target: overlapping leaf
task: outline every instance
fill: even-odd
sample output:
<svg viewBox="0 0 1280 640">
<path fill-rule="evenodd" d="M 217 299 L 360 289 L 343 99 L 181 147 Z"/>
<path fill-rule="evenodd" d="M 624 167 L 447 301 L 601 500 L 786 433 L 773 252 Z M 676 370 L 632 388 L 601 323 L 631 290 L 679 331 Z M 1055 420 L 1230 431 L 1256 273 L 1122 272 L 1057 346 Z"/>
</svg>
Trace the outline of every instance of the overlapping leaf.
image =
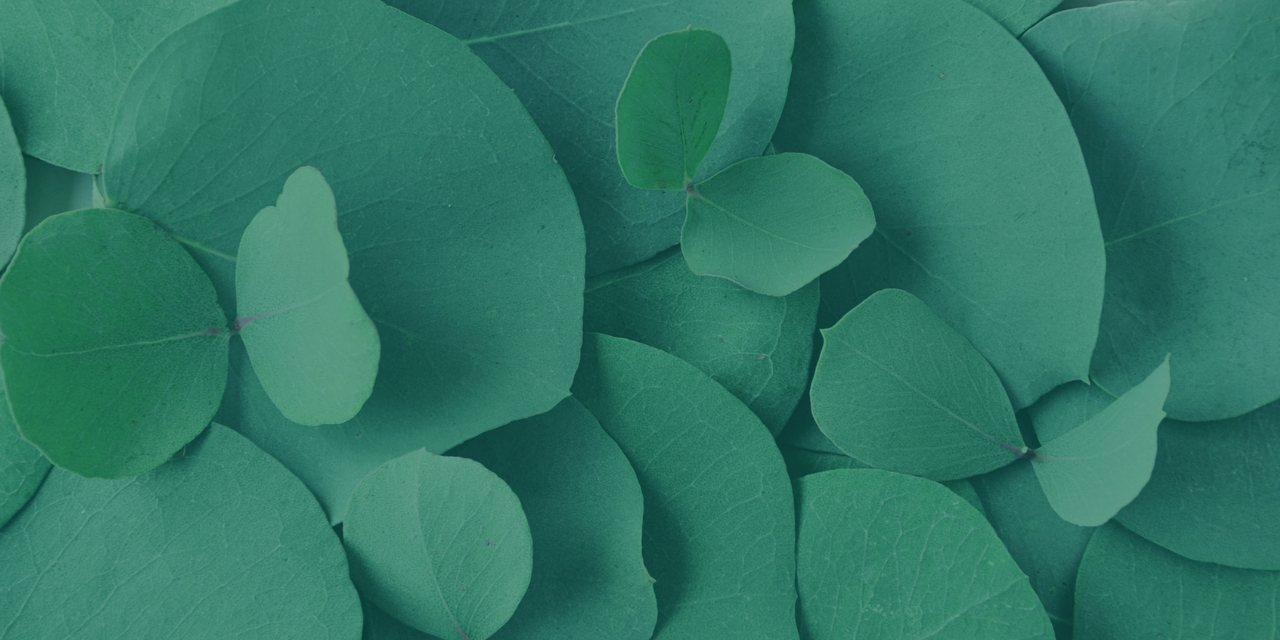
<svg viewBox="0 0 1280 640">
<path fill-rule="evenodd" d="M 0 265 L 7 264 L 23 233 L 26 218 L 25 203 L 26 180 L 23 157 L 13 130 L 9 115 L 5 108 L 5 103 L 0 100 Z M 3 74 L 0 72 L 0 83 L 3 83 Z M 4 63 L 0 54 L 0 66 Z"/>
<path fill-rule="evenodd" d="M 23 507 L 34 494 L 50 470 L 51 464 L 37 449 L 24 440 L 17 430 L 7 405 L 7 401 L 0 388 L 0 528 Z"/>
</svg>

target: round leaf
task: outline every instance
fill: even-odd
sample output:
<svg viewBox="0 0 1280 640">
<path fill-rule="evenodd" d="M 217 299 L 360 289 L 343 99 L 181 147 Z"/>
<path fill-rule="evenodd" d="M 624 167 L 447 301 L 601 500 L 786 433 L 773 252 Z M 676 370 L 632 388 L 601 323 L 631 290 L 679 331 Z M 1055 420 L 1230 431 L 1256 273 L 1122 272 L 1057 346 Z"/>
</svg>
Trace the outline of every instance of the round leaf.
<svg viewBox="0 0 1280 640">
<path fill-rule="evenodd" d="M 1033 59 L 1004 28 L 963 0 L 816 0 L 796 4 L 795 78 L 774 141 L 780 151 L 802 151 L 814 154 L 857 179 L 875 207 L 877 230 L 843 265 L 823 277 L 824 307 L 835 312 L 819 324 L 825 326 L 876 290 L 892 286 L 915 293 L 979 350 L 1000 376 L 1018 409 L 1064 382 L 1085 379 L 1096 339 L 1103 294 L 1104 252 L 1088 174 L 1067 113 Z"/>
<path fill-rule="evenodd" d="M 0 284 L 0 327 L 5 337 L 0 353 L 5 388 L 19 431 L 57 465 L 84 476 L 114 478 L 135 476 L 158 466 L 210 424 L 227 383 L 228 331 L 211 282 L 189 254 L 150 221 L 122 211 L 87 209 L 48 218 L 25 237 Z"/>
<path fill-rule="evenodd" d="M 108 481 L 89 480 L 55 469 L 29 505 L 0 534 L 0 552 L 5 568 L 0 574 L 0 625 L 5 637 L 56 640 L 71 638 L 302 640 L 358 640 L 361 636 L 360 606 L 341 546 L 308 491 L 275 460 L 232 431 L 215 424 L 172 461 L 136 479 Z"/>
<path fill-rule="evenodd" d="M 1009 401 L 994 371 L 968 341 L 936 316 L 921 300 L 904 291 L 890 289 L 873 294 L 831 328 L 823 331 L 824 343 L 811 386 L 811 407 L 818 426 L 844 452 L 871 466 L 942 480 L 968 477 L 1004 466 L 1024 452 L 1020 432 Z"/>
<path fill-rule="evenodd" d="M 511 617 L 529 585 L 532 562 L 530 530 L 518 498 L 502 480 L 475 461 L 435 455 L 421 449 L 388 462 L 366 476 L 357 487 L 342 531 L 352 565 L 352 578 L 370 601 L 410 626 L 436 636 L 487 640 Z"/>
<path fill-rule="evenodd" d="M 24 161 L 4 102 L 0 101 L 0 267 L 8 262 L 23 234 L 26 215 L 26 179 Z M 3 48 L 0 44 L 0 65 L 3 65 Z M 0 73 L 0 85 L 3 85 L 3 73 Z M 4 9 L 0 9 L 1 16 Z"/>
<path fill-rule="evenodd" d="M 0 388 L 0 528 L 22 508 L 35 493 L 51 468 L 51 464 L 40 452 L 21 437 L 14 423 L 2 390 Z"/>
<path fill-rule="evenodd" d="M 240 317 L 235 322 L 259 379 L 270 398 L 290 421 L 306 425 L 337 424 L 352 419 L 370 396 L 377 371 L 380 352 L 378 332 L 348 284 L 349 260 L 339 231 L 335 197 L 320 172 L 312 167 L 301 167 L 286 182 L 275 206 L 262 209 L 244 231 L 236 259 L 236 300 Z"/>
<path fill-rule="evenodd" d="M 727 168 L 691 190 L 681 242 L 686 261 L 695 274 L 724 277 L 754 291 L 775 296 L 788 295 L 844 261 L 856 246 L 871 234 L 876 225 L 871 205 L 859 185 L 849 176 L 814 157 L 805 154 L 785 153 L 743 160 Z"/>
<path fill-rule="evenodd" d="M 845 469 L 806 475 L 797 481 L 798 536 L 797 569 L 800 626 L 811 640 L 871 638 L 923 639 L 928 638 L 1053 639 L 1053 629 L 1028 581 L 979 512 L 957 495 L 928 480 L 876 469 Z"/>
</svg>

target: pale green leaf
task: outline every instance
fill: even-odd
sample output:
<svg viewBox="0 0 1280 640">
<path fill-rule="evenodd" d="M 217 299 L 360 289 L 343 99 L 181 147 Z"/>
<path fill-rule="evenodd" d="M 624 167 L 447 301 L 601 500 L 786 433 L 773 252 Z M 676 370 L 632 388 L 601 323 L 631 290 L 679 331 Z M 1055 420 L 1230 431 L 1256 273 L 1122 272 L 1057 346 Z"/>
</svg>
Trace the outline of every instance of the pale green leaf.
<svg viewBox="0 0 1280 640">
<path fill-rule="evenodd" d="M 34 447 L 23 439 L 14 423 L 2 390 L 0 388 L 0 528 L 21 509 L 35 493 L 51 468 L 50 462 Z"/>
<path fill-rule="evenodd" d="M 8 262 L 24 232 L 26 216 L 26 200 L 27 181 L 24 161 L 4 102 L 0 100 L 0 267 Z M 0 65 L 3 65 L 3 49 L 0 47 Z M 0 73 L 0 84 L 3 84 L 3 73 Z"/>
</svg>

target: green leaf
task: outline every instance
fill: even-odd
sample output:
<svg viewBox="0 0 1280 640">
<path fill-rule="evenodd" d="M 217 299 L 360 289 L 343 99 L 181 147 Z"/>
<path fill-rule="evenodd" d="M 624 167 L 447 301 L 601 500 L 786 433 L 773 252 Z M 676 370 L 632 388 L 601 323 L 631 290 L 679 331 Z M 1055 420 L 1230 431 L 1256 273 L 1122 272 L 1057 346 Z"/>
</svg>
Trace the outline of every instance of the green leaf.
<svg viewBox="0 0 1280 640">
<path fill-rule="evenodd" d="M 1019 36 L 1030 27 L 1037 23 L 1061 4 L 1063 0 L 965 0 L 970 4 L 984 12 L 1003 26 L 1014 36 Z"/>
<path fill-rule="evenodd" d="M 440 640 L 436 637 L 424 633 L 404 624 L 369 602 L 366 598 L 362 598 L 364 625 L 362 640 Z"/>
<path fill-rule="evenodd" d="M 1014 414 L 998 378 L 990 366 L 966 339 L 937 317 L 921 300 L 906 292 L 890 288 L 873 294 L 831 328 L 823 331 L 824 345 L 811 386 L 811 406 L 817 425 L 842 450 L 870 466 L 943 480 L 969 477 L 1004 466 L 1025 452 Z"/>
<path fill-rule="evenodd" d="M 697 277 L 690 272 L 677 247 L 644 263 L 587 280 L 584 329 L 630 339 L 661 349 L 696 366 L 747 405 L 774 434 L 780 432 L 797 405 L 807 383 L 813 351 L 814 328 L 819 299 L 817 282 L 785 297 L 761 296 L 722 279 Z"/>
<path fill-rule="evenodd" d="M 724 277 L 754 291 L 768 295 L 788 295 L 844 261 L 856 246 L 871 234 L 876 224 L 871 205 L 859 185 L 848 175 L 807 154 L 785 153 L 742 160 L 698 185 L 690 192 L 681 242 L 685 258 L 694 274 Z"/>
<path fill-rule="evenodd" d="M 1276 638 L 1275 603 L 1280 597 L 1280 572 L 1251 571 L 1192 561 L 1165 550 L 1126 530 L 1118 524 L 1110 523 L 1096 530 L 1080 565 L 1076 596 L 1075 640 L 1194 638 L 1207 640 Z"/>
<path fill-rule="evenodd" d="M 1165 410 L 1178 420 L 1218 420 L 1240 415 L 1280 398 L 1280 333 L 1274 330 L 1280 311 L 1280 255 L 1274 240 L 1280 232 L 1280 172 L 1274 171 L 1280 157 L 1280 64 L 1280 3 L 1250 0 L 1200 0 L 1174 3 L 1123 2 L 1055 14 L 1025 34 L 1023 42 L 1042 65 L 1071 114 L 1093 178 L 1107 251 L 1106 297 L 1092 375 L 1103 387 L 1114 391 L 1134 386 L 1169 352 L 1178 366 Z"/>
<path fill-rule="evenodd" d="M 229 334 L 211 283 L 188 253 L 149 220 L 122 211 L 89 209 L 49 217 L 24 238 L 0 284 L 0 328 L 6 338 L 0 347 L 0 366 L 13 415 L 21 434 L 57 465 L 87 477 L 119 478 L 138 475 L 159 465 L 209 425 L 226 387 Z"/>
<path fill-rule="evenodd" d="M 1027 580 L 978 511 L 942 485 L 923 479 L 876 469 L 848 469 L 812 474 L 798 480 L 796 495 L 798 523 L 797 568 L 800 624 L 805 637 L 813 640 L 867 638 L 923 639 L 928 638 L 1053 639 L 1052 628 Z"/>
<path fill-rule="evenodd" d="M 243 232 L 237 256 L 236 277 L 237 328 L 260 380 L 270 398 L 290 421 L 306 425 L 337 424 L 354 418 L 372 392 L 380 354 L 379 334 L 348 283 L 349 261 L 339 230 L 335 198 L 323 176 L 313 167 L 301 167 L 287 179 L 275 206 L 262 209 Z"/>
<path fill-rule="evenodd" d="M 529 526 L 515 493 L 497 476 L 472 459 L 439 456 L 420 449 L 383 464 L 361 481 L 353 495 L 342 533 L 351 562 L 352 579 L 373 603 L 416 629 L 438 636 L 487 640 L 511 617 L 530 583 L 532 548 Z"/>
<path fill-rule="evenodd" d="M 35 493 L 51 468 L 51 464 L 38 450 L 23 439 L 14 423 L 1 387 L 0 389 L 0 529 L 22 508 Z"/>
<path fill-rule="evenodd" d="M 24 152 L 56 165 L 87 173 L 100 173 L 115 108 L 131 72 L 149 50 L 175 29 L 228 3 L 232 0 L 41 0 L 37 2 L 16 1 L 0 3 L 0 93 L 8 105 Z"/>
<path fill-rule="evenodd" d="M 617 155 L 624 176 L 631 185 L 641 189 L 682 190 L 690 186 L 720 127 L 728 100 L 732 68 L 730 51 L 723 38 L 712 31 L 689 28 L 659 36 L 648 42 L 637 56 L 620 94 L 616 105 Z"/>
<path fill-rule="evenodd" d="M 1044 443 L 1037 453 L 1033 467 L 1051 505 L 1064 520 L 1080 526 L 1100 526 L 1135 498 L 1150 479 L 1157 453 L 1157 429 L 1165 416 L 1162 406 L 1170 388 L 1169 361 L 1167 357 L 1142 383 L 1126 392 L 1106 408 L 1070 431 Z"/>
<path fill-rule="evenodd" d="M 977 348 L 999 374 L 1016 408 L 1024 407 L 1063 382 L 1086 379 L 1103 299 L 1104 253 L 1089 177 L 1068 115 L 1036 63 L 1004 28 L 961 0 L 812 0 L 796 4 L 797 42 L 790 95 L 774 141 L 780 151 L 803 151 L 817 156 L 856 179 L 875 206 L 876 232 L 841 266 L 823 276 L 824 313 L 818 324 L 828 326 L 872 292 L 888 287 L 904 289 L 921 298 Z"/>
<path fill-rule="evenodd" d="M 592 333 L 585 335 L 582 361 L 572 390 L 632 462 L 644 495 L 644 560 L 653 579 L 659 614 L 654 640 L 706 638 L 709 629 L 721 637 L 745 640 L 795 638 L 794 509 L 785 467 L 768 431 L 750 411 L 723 388 L 689 364 L 659 350 L 621 338 Z"/>
<path fill-rule="evenodd" d="M 578 197 L 587 239 L 587 274 L 597 275 L 640 262 L 677 243 L 685 214 L 684 194 L 639 190 L 629 185 L 621 172 L 616 146 L 615 109 L 619 89 L 623 86 L 637 54 L 651 38 L 694 25 L 720 34 L 732 50 L 734 71 L 721 129 L 696 178 L 705 177 L 740 159 L 761 154 L 773 132 L 787 94 L 795 29 L 791 0 L 689 0 L 640 3 L 633 0 L 594 0 L 587 4 L 567 2 L 515 3 L 492 0 L 459 3 L 455 0 L 387 0 L 391 4 L 462 39 L 520 97 L 551 144 Z"/>
<path fill-rule="evenodd" d="M 642 561 L 641 542 L 643 499 L 637 478 L 623 453 L 601 428 L 597 420 L 576 400 L 570 397 L 548 413 L 488 432 L 453 449 L 449 454 L 475 459 L 506 482 L 518 497 L 526 515 L 536 551 L 529 588 L 512 618 L 494 635 L 495 639 L 525 640 L 598 637 L 619 640 L 647 640 L 652 636 L 657 614 L 653 585 Z"/>
<path fill-rule="evenodd" d="M 108 481 L 88 480 L 54 469 L 39 492 L 0 534 L 0 554 L 6 570 L 0 572 L 0 628 L 4 637 L 57 640 L 72 638 L 303 640 L 358 640 L 361 630 L 360 606 L 341 545 L 306 489 L 276 461 L 231 430 L 215 424 L 170 462 L 136 479 Z"/>
<path fill-rule="evenodd" d="M 465 46 L 441 31 L 375 0 L 243 0 L 186 26 L 161 43 L 140 65 L 123 97 L 105 175 L 106 195 L 125 208 L 150 216 L 191 246 L 226 302 L 233 296 L 235 263 L 229 259 L 254 213 L 278 196 L 281 183 L 300 166 L 316 166 L 335 189 L 342 236 L 350 258 L 350 284 L 381 335 L 382 354 L 373 394 L 355 419 L 316 438 L 333 442 L 320 459 L 298 459 L 298 451 L 257 437 L 273 424 L 247 424 L 270 411 L 241 407 L 242 415 L 223 412 L 232 427 L 242 429 L 303 478 L 306 465 L 359 471 L 343 478 L 347 489 L 380 463 L 423 446 L 438 453 L 484 431 L 551 409 L 567 395 L 580 352 L 584 258 L 582 228 L 569 187 L 550 149 L 515 96 Z M 347 497 L 321 496 L 332 516 Z M 370 442 L 351 442 L 346 433 L 378 432 Z M 165 87 L 159 100 L 153 87 Z"/>
<path fill-rule="evenodd" d="M 0 268 L 8 262 L 24 232 L 26 216 L 26 194 L 27 184 L 24 161 L 4 102 L 0 100 Z M 3 48 L 0 48 L 0 71 L 3 71 Z M 0 72 L 0 85 L 3 83 L 3 73 Z"/>
</svg>

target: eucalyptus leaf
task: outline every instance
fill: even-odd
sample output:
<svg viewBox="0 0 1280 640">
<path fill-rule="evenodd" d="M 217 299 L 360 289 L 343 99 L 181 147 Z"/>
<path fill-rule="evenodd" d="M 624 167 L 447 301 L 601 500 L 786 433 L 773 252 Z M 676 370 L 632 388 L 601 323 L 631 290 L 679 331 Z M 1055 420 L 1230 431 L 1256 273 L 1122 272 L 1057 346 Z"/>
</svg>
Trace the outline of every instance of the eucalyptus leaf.
<svg viewBox="0 0 1280 640">
<path fill-rule="evenodd" d="M 312 167 L 301 167 L 287 179 L 275 206 L 262 209 L 246 228 L 240 242 L 236 266 L 236 301 L 240 316 L 235 323 L 259 379 L 270 398 L 290 421 L 306 425 L 335 424 L 353 419 L 372 392 L 380 354 L 379 334 L 348 283 L 349 260 L 339 231 L 335 196 L 319 171 Z"/>
<path fill-rule="evenodd" d="M 487 640 L 511 617 L 530 583 L 532 548 L 529 526 L 517 497 L 501 479 L 477 462 L 418 450 L 390 461 L 371 472 L 357 487 L 342 529 L 351 564 L 352 578 L 367 599 L 412 627 L 440 637 Z"/>
<path fill-rule="evenodd" d="M 440 640 L 435 637 L 406 625 L 362 598 L 364 621 L 364 626 L 362 640 Z"/>
<path fill-rule="evenodd" d="M 914 474 L 937 480 L 964 478 L 997 469 L 1025 453 L 1015 416 L 996 373 L 968 341 L 934 314 L 921 300 L 903 290 L 889 289 L 874 293 L 823 334 L 824 344 L 810 391 L 813 416 L 824 434 L 844 452 L 873 467 Z"/>
<path fill-rule="evenodd" d="M 503 0 L 386 0 L 393 5 L 464 40 L 523 101 L 554 150 L 577 195 L 587 239 L 587 274 L 597 275 L 643 261 L 678 242 L 685 213 L 683 194 L 638 190 L 627 183 L 617 162 L 615 104 L 638 52 L 654 37 L 692 26 L 712 30 L 724 38 L 733 54 L 734 71 L 720 133 L 702 165 L 699 180 L 742 158 L 761 154 L 774 130 L 787 94 L 795 32 L 791 0 L 690 0 L 650 2 L 631 0 L 595 0 L 589 3 L 571 2 L 514 3 Z"/>
<path fill-rule="evenodd" d="M 876 290 L 892 286 L 915 293 L 976 347 L 1000 375 L 1017 409 L 1064 382 L 1086 379 L 1103 299 L 1104 253 L 1089 177 L 1068 115 L 1034 60 L 1002 26 L 961 0 L 812 0 L 796 4 L 797 42 L 791 91 L 774 142 L 780 151 L 803 151 L 817 156 L 856 179 L 876 208 L 876 231 L 844 264 L 823 277 L 824 308 L 835 312 L 818 320 L 825 327 Z"/>
<path fill-rule="evenodd" d="M 26 216 L 26 193 L 27 187 L 24 161 L 4 102 L 0 100 L 0 267 L 8 262 L 24 232 Z M 0 47 L 0 65 L 3 65 L 3 49 Z M 0 73 L 0 84 L 3 84 L 3 73 Z"/>
<path fill-rule="evenodd" d="M 1018 36 L 1049 14 L 1060 4 L 1063 0 L 965 0 L 970 4 L 984 12 L 1001 24 L 1014 36 Z"/>
<path fill-rule="evenodd" d="M 661 349 L 696 366 L 747 405 L 774 434 L 780 432 L 795 409 L 807 383 L 813 350 L 813 338 L 819 299 L 817 282 L 784 297 L 762 296 L 722 279 L 699 277 L 690 272 L 677 247 L 641 264 L 587 280 L 584 329 L 630 339 Z"/>
<path fill-rule="evenodd" d="M 1280 398 L 1280 333 L 1274 330 L 1280 311 L 1280 251 L 1276 251 L 1280 202 L 1280 130 L 1280 3 L 1252 0 L 1193 0 L 1180 2 L 1121 2 L 1057 13 L 1027 32 L 1022 40 L 1043 67 L 1070 112 L 1094 182 L 1107 253 L 1106 299 L 1091 375 L 1113 393 L 1134 386 L 1170 352 L 1177 366 L 1165 411 L 1178 420 L 1217 420 L 1237 416 Z"/>
<path fill-rule="evenodd" d="M 1027 580 L 978 511 L 941 485 L 924 479 L 876 469 L 846 469 L 813 474 L 798 479 L 796 495 L 798 523 L 797 569 L 800 621 L 804 637 L 814 640 L 867 638 L 1008 639 L 1054 638 L 1051 625 Z"/>
<path fill-rule="evenodd" d="M 215 424 L 168 463 L 135 479 L 108 481 L 88 480 L 55 468 L 37 494 L 0 534 L 0 554 L 6 570 L 0 572 L 0 637 L 58 640 L 73 638 L 303 640 L 357 640 L 362 632 L 360 606 L 341 546 L 308 491 L 276 461 L 231 430 Z"/>
<path fill-rule="evenodd" d="M 687 216 L 680 240 L 685 257 L 694 274 L 724 277 L 751 290 L 768 295 L 788 295 L 844 261 L 859 243 L 868 237 L 876 226 L 870 202 L 857 183 L 849 176 L 814 157 L 794 152 L 744 159 L 690 190 Z"/>
<path fill-rule="evenodd" d="M 0 329 L 5 337 L 0 350 L 5 390 L 19 431 L 56 465 L 88 477 L 120 478 L 137 475 L 158 466 L 210 424 L 226 386 L 229 334 L 211 282 L 187 252 L 150 220 L 121 211 L 88 209 L 50 216 L 25 237 L 0 283 Z"/>
<path fill-rule="evenodd" d="M 656 37 L 645 45 L 636 59 L 619 96 L 616 107 L 617 155 L 624 176 L 631 185 L 643 189 L 682 190 L 691 185 L 698 168 L 715 139 L 723 118 L 729 94 L 732 71 L 731 53 L 723 38 L 712 31 L 690 28 Z"/>
<path fill-rule="evenodd" d="M 23 439 L 14 423 L 2 390 L 0 388 L 0 529 L 32 498 L 51 468 L 51 464 L 38 450 Z"/>
<path fill-rule="evenodd" d="M 785 467 L 768 431 L 742 403 L 692 365 L 657 349 L 624 339 L 588 332 L 573 391 L 620 447 L 634 468 L 645 497 L 643 559 L 653 579 L 659 614 L 654 640 L 719 637 L 748 640 L 796 638 L 794 509 Z"/>
<path fill-rule="evenodd" d="M 509 485 L 521 502 L 536 551 L 529 588 L 510 620 L 492 637 L 496 640 L 561 640 L 567 638 L 606 638 L 614 640 L 648 640 L 653 634 L 657 613 L 653 585 L 643 563 L 641 548 L 643 501 L 640 486 L 627 458 L 579 401 L 569 397 L 550 412 L 491 431 L 454 448 L 449 454 L 479 461 Z"/>
</svg>

